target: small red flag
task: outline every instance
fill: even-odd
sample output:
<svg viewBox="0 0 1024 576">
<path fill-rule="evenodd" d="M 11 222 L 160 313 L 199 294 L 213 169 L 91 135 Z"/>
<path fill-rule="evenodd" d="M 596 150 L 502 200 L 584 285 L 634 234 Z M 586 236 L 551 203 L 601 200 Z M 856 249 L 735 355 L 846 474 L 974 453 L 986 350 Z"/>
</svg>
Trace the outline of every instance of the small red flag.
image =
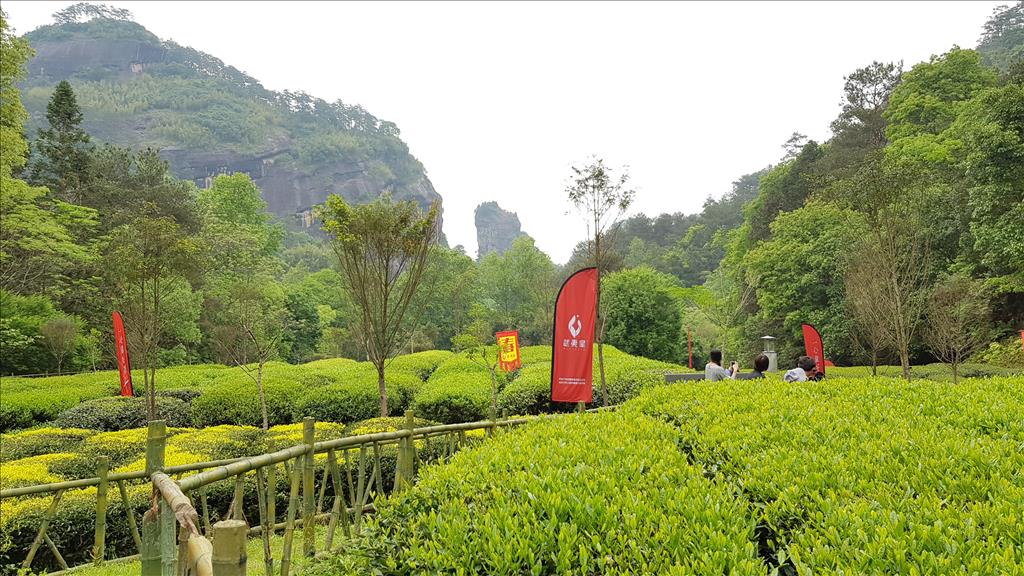
<svg viewBox="0 0 1024 576">
<path fill-rule="evenodd" d="M 802 329 L 805 345 L 806 355 L 815 360 L 816 364 L 816 371 L 823 375 L 825 374 L 826 361 L 824 357 L 822 339 L 819 332 L 812 325 L 804 323 Z"/>
<path fill-rule="evenodd" d="M 121 396 L 133 396 L 133 389 L 131 377 L 131 370 L 126 336 L 122 317 L 119 311 L 114 311 L 112 315 L 115 341 L 115 353 L 118 365 L 120 380 Z"/>
<path fill-rule="evenodd" d="M 552 348 L 551 400 L 559 402 L 592 402 L 593 396 L 592 380 L 593 338 L 596 321 L 597 269 L 592 267 L 580 270 L 569 277 L 562 286 L 556 299 Z"/>
<path fill-rule="evenodd" d="M 499 365 L 501 369 L 506 372 L 510 372 L 519 369 L 521 366 L 520 352 L 518 338 L 518 331 L 503 331 L 495 334 L 498 344 Z"/>
</svg>

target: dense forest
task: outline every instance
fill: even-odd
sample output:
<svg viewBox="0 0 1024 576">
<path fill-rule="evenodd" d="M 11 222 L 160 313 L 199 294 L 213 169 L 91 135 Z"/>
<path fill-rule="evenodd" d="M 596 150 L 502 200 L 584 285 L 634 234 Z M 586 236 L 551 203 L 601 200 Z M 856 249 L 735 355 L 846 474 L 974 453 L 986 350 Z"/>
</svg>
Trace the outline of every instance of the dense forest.
<svg viewBox="0 0 1024 576">
<path fill-rule="evenodd" d="M 698 363 L 716 345 L 747 365 L 763 334 L 779 337 L 780 361 L 787 363 L 801 353 L 800 323 L 814 323 L 824 336 L 826 355 L 838 364 L 917 363 L 945 358 L 940 319 L 963 319 L 971 341 L 960 352 L 988 354 L 987 360 L 1020 362 L 1019 346 L 1005 341 L 1024 326 L 1024 2 L 997 10 L 985 26 L 976 51 L 957 47 L 912 66 L 874 62 L 848 74 L 830 139 L 819 143 L 794 133 L 778 163 L 739 178 L 720 199 L 708 198 L 700 214 L 634 215 L 613 225 L 601 300 L 607 317 L 606 341 L 627 352 L 686 364 L 687 331 L 694 336 Z M 218 77 L 240 73 L 218 61 L 208 62 L 209 90 L 167 91 L 200 58 L 186 47 L 169 47 L 165 58 L 127 85 L 111 83 L 102 70 L 19 85 L 34 64 L 29 41 L 149 34 L 123 15 L 96 10 L 85 23 L 72 13 L 66 21 L 16 38 L 4 18 L 2 44 L 2 229 L 0 233 L 0 374 L 26 374 L 84 371 L 113 365 L 110 311 L 124 313 L 134 354 L 160 365 L 213 362 L 241 364 L 271 357 L 296 362 L 339 356 L 364 359 L 367 352 L 345 278 L 324 236 L 298 231 L 269 208 L 265 193 L 247 173 L 217 175 L 205 189 L 177 177 L 156 146 L 204 147 L 228 137 L 241 153 L 271 149 L 283 122 L 289 133 L 310 132 L 288 162 L 312 162 L 372 149 L 398 188 L 422 175 L 422 167 L 401 147 L 393 157 L 378 151 L 400 143 L 395 125 L 378 121 L 360 108 L 267 92 L 251 77 L 232 78 L 238 101 L 259 101 L 282 113 L 269 119 L 220 100 Z M 524 345 L 549 342 L 553 302 L 562 278 L 589 261 L 589 243 L 581 241 L 568 265 L 558 266 L 523 234 L 505 250 L 471 258 L 460 247 L 432 246 L 419 288 L 405 316 L 402 352 L 447 347 L 469 327 L 519 328 Z M 160 141 L 120 143 L 119 119 L 143 109 L 159 122 Z M 368 126 L 340 132 L 318 132 L 321 125 L 365 122 Z M 45 118 L 29 123 L 24 101 L 31 100 Z"/>
</svg>

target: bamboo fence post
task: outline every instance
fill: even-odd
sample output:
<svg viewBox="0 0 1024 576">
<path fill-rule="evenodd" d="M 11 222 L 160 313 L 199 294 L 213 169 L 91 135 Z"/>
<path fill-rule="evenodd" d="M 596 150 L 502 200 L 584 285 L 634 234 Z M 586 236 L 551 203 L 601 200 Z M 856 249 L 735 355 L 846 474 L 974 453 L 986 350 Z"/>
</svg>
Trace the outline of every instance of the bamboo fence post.
<svg viewBox="0 0 1024 576">
<path fill-rule="evenodd" d="M 315 419 L 307 417 L 303 421 L 303 443 L 308 447 L 303 459 L 302 475 L 303 503 L 303 552 L 306 557 L 312 557 L 315 553 L 315 488 L 314 483 L 315 479 L 314 456 L 315 430 Z"/>
<path fill-rule="evenodd" d="M 108 481 L 107 477 L 109 469 L 109 457 L 105 456 L 100 456 L 97 460 L 97 475 L 100 481 L 97 487 L 96 519 L 95 530 L 95 536 L 93 552 L 94 564 L 98 566 L 103 564 L 105 553 L 105 538 L 107 514 L 108 496 Z"/>
<path fill-rule="evenodd" d="M 161 576 L 162 572 L 161 565 L 159 534 L 160 529 L 156 512 L 152 508 L 143 513 L 141 532 L 141 536 L 143 544 L 141 554 L 141 572 L 142 576 Z"/>
<path fill-rule="evenodd" d="M 69 567 L 57 548 L 55 544 L 49 535 L 50 534 L 44 534 L 44 540 L 54 557 L 57 561 L 59 566 L 64 570 L 68 570 Z"/>
<path fill-rule="evenodd" d="M 244 514 L 244 479 L 245 473 L 240 473 L 235 478 L 235 484 L 233 498 L 229 506 L 226 519 L 239 519 L 247 521 Z"/>
<path fill-rule="evenodd" d="M 268 524 L 264 531 L 270 532 L 269 536 L 273 536 L 274 528 L 276 521 L 276 499 L 277 495 L 276 486 L 276 465 L 272 464 L 266 468 L 266 497 L 265 495 Z M 267 576 L 272 576 L 273 572 L 273 558 L 272 551 L 269 552 L 265 551 L 266 556 L 265 561 L 268 571 Z M 269 545 L 269 538 L 268 536 L 267 543 Z"/>
<path fill-rule="evenodd" d="M 177 552 L 176 535 L 177 531 L 175 527 L 177 521 L 173 510 L 163 497 L 162 495 L 158 495 L 159 501 L 159 541 L 161 557 L 161 568 L 162 576 L 176 576 L 176 568 Z"/>
<path fill-rule="evenodd" d="M 347 512 L 347 506 L 344 499 L 344 492 L 339 471 L 337 465 L 337 457 L 335 451 L 332 449 L 328 451 L 328 461 L 327 466 L 331 476 L 332 485 L 334 489 L 334 498 L 327 531 L 325 543 L 325 550 L 330 551 L 332 547 L 334 533 L 340 516 L 344 514 L 344 529 L 347 536 L 351 536 L 349 529 L 349 522 Z"/>
<path fill-rule="evenodd" d="M 218 576 L 245 576 L 247 562 L 246 547 L 247 523 L 242 520 L 225 520 L 216 523 L 213 527 L 212 554 L 212 566 L 214 574 Z"/>
<path fill-rule="evenodd" d="M 366 484 L 364 478 L 366 466 L 366 449 L 365 445 L 360 445 L 359 456 L 359 461 L 357 475 L 357 493 L 356 500 L 357 504 L 355 512 L 355 533 L 359 534 L 361 527 L 362 507 L 362 503 L 364 499 L 364 492 L 366 488 Z"/>
<path fill-rule="evenodd" d="M 200 500 L 202 511 L 202 518 L 205 529 L 205 533 L 208 537 L 212 535 L 212 528 L 209 511 L 206 489 L 205 485 L 199 487 Z"/>
<path fill-rule="evenodd" d="M 263 545 L 263 552 L 266 576 L 273 576 L 273 558 L 270 543 L 273 521 L 268 515 L 267 504 L 268 495 L 265 489 L 264 472 L 262 468 L 256 469 L 256 476 L 257 488 L 256 492 L 262 530 L 261 538 Z"/>
<path fill-rule="evenodd" d="M 151 509 L 143 516 L 142 545 L 142 576 L 159 576 L 163 575 L 162 558 L 162 541 L 161 534 L 163 515 L 158 513 L 156 509 Z M 162 420 L 149 421 L 146 445 L 146 474 L 149 475 L 164 468 L 165 460 L 166 432 L 166 423 Z"/>
<path fill-rule="evenodd" d="M 125 485 L 123 480 L 118 480 L 117 483 L 126 515 L 131 534 L 137 550 L 141 555 L 142 549 L 142 539 L 137 526 L 135 515 L 135 511 L 130 504 Z"/>
<path fill-rule="evenodd" d="M 377 481 L 377 494 L 383 494 L 384 492 L 382 475 L 381 474 L 380 461 L 381 457 L 380 452 L 380 448 L 378 442 L 373 442 L 374 464 L 374 471 Z"/>
<path fill-rule="evenodd" d="M 300 480 L 299 462 L 297 457 L 291 471 L 289 499 L 281 563 L 281 576 L 288 576 L 291 562 L 293 536 Z"/>
<path fill-rule="evenodd" d="M 408 410 L 405 414 L 405 424 L 404 429 L 408 431 L 409 435 L 401 439 L 399 446 L 399 455 L 396 467 L 397 470 L 395 488 L 396 492 L 403 490 L 411 485 L 414 471 L 413 456 L 414 458 L 414 440 L 412 434 L 415 424 L 413 410 Z"/>
</svg>

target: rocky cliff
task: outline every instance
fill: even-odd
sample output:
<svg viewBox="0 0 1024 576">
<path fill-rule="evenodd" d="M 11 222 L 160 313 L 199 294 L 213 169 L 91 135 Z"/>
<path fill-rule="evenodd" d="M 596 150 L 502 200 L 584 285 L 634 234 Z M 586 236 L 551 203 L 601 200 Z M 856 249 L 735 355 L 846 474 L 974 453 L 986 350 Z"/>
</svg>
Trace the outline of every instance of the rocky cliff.
<svg viewBox="0 0 1024 576">
<path fill-rule="evenodd" d="M 209 54 L 161 40 L 137 23 L 123 19 L 97 17 L 87 21 L 44 26 L 25 35 L 37 55 L 28 64 L 29 75 L 23 87 L 23 100 L 30 114 L 29 135 L 45 122 L 46 104 L 57 81 L 69 79 L 85 116 L 84 128 L 98 141 L 136 148 L 158 147 L 177 177 L 188 179 L 205 188 L 217 174 L 239 172 L 250 174 L 262 190 L 270 209 L 285 221 L 312 228 L 311 208 L 334 192 L 353 202 L 366 202 L 387 191 L 396 199 L 413 199 L 426 208 L 439 197 L 418 161 L 411 155 L 395 124 L 380 120 L 361 107 L 318 99 L 305 93 L 267 91 L 259 82 Z"/>
<path fill-rule="evenodd" d="M 509 248 L 517 237 L 525 235 L 521 230 L 520 222 L 516 213 L 504 210 L 494 201 L 480 204 L 475 210 L 475 224 L 477 232 L 478 250 L 478 256 L 482 257 L 490 252 L 502 254 Z"/>
</svg>

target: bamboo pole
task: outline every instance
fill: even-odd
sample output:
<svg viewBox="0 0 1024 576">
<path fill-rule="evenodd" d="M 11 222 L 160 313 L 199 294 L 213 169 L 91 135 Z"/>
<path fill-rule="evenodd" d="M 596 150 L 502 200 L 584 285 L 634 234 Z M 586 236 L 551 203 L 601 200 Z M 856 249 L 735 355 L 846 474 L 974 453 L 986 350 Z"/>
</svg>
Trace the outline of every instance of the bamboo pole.
<svg viewBox="0 0 1024 576">
<path fill-rule="evenodd" d="M 53 555 L 57 561 L 62 570 L 66 570 L 69 568 L 66 562 L 58 550 L 55 544 L 49 535 L 50 534 L 44 534 L 44 539 L 48 547 Z"/>
<path fill-rule="evenodd" d="M 177 550 L 176 541 L 175 516 L 169 503 L 164 499 L 160 499 L 159 505 L 159 512 L 158 523 L 159 529 L 159 541 L 161 560 L 161 572 L 162 576 L 176 576 L 176 555 Z M 168 477 L 168 481 L 173 482 Z"/>
<path fill-rule="evenodd" d="M 291 472 L 291 483 L 289 495 L 289 501 L 285 531 L 281 563 L 281 576 L 288 576 L 290 568 L 291 561 L 293 537 L 300 481 L 300 474 L 298 458 L 296 456 L 296 462 L 293 464 Z"/>
<path fill-rule="evenodd" d="M 34 557 L 44 539 L 49 524 L 52 520 L 56 513 L 57 507 L 63 495 L 63 491 L 57 491 L 48 510 L 41 523 L 40 527 L 27 555 L 22 564 L 22 568 L 29 568 Z"/>
<path fill-rule="evenodd" d="M 246 534 L 247 524 L 241 520 L 225 520 L 214 524 L 211 561 L 213 573 L 219 576 L 245 576 L 247 566 L 246 543 Z"/>
<path fill-rule="evenodd" d="M 303 421 L 303 443 L 308 447 L 302 461 L 303 518 L 315 518 L 315 470 L 314 465 L 315 419 L 307 417 Z M 305 521 L 303 528 L 303 555 L 311 558 L 315 553 L 315 521 Z"/>
<path fill-rule="evenodd" d="M 97 476 L 100 480 L 97 490 L 95 533 L 93 552 L 94 564 L 98 566 L 103 564 L 105 553 L 105 537 L 107 516 L 108 494 L 108 482 L 107 477 L 109 469 L 109 457 L 105 456 L 100 456 L 97 460 Z"/>
<path fill-rule="evenodd" d="M 354 529 L 356 534 L 359 534 L 361 529 L 361 506 L 364 500 L 364 492 L 366 488 L 366 484 L 364 479 L 366 466 L 366 452 L 365 445 L 360 447 L 357 477 L 357 488 L 356 495 L 357 509 Z"/>
<path fill-rule="evenodd" d="M 126 488 L 123 480 L 118 480 L 117 483 L 122 501 L 125 511 L 130 531 L 137 550 L 141 555 L 142 547 L 142 539 L 136 523 L 135 510 L 131 505 L 128 497 Z"/>
<path fill-rule="evenodd" d="M 265 489 L 264 472 L 262 468 L 256 470 L 257 489 L 256 493 L 260 517 L 260 524 L 263 528 L 262 535 L 264 558 L 265 572 L 267 576 L 273 576 L 273 558 L 270 544 L 271 528 L 273 521 L 268 515 L 267 507 L 269 494 Z"/>
<path fill-rule="evenodd" d="M 142 525 L 142 535 L 141 570 L 142 576 L 161 576 L 161 561 L 159 535 L 159 527 L 158 523 L 157 512 L 155 508 L 150 508 L 143 514 Z"/>
</svg>

